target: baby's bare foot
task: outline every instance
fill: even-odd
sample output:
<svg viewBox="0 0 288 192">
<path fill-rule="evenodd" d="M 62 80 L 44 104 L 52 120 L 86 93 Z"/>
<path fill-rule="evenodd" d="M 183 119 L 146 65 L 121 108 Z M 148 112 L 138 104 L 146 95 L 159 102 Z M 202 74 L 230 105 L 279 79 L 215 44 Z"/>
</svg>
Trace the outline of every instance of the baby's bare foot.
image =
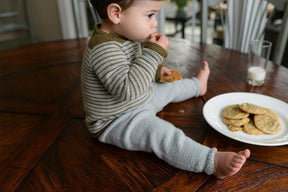
<svg viewBox="0 0 288 192">
<path fill-rule="evenodd" d="M 215 156 L 214 165 L 214 169 L 213 173 L 217 178 L 222 179 L 228 176 L 231 176 L 235 174 L 241 169 L 244 164 L 246 160 L 250 155 L 250 150 L 246 149 L 247 150 L 240 151 L 239 153 L 229 152 L 216 152 Z"/>
<path fill-rule="evenodd" d="M 204 61 L 203 63 L 203 67 L 202 68 L 199 72 L 197 76 L 198 81 L 199 79 L 200 87 L 200 96 L 201 96 L 205 95 L 207 91 L 207 87 L 208 79 L 210 74 L 210 70 L 209 67 L 208 62 Z"/>
</svg>

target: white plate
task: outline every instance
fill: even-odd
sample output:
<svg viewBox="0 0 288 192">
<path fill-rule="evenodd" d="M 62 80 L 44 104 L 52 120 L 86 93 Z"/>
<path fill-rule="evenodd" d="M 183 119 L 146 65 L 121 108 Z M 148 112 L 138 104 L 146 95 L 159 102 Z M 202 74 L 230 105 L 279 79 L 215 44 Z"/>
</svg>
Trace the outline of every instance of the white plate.
<svg viewBox="0 0 288 192">
<path fill-rule="evenodd" d="M 259 94 L 242 92 L 233 92 L 219 95 L 212 98 L 205 103 L 203 110 L 204 117 L 210 126 L 220 133 L 232 139 L 240 141 L 245 143 L 263 146 L 277 146 L 284 145 L 288 144 L 288 104 L 282 101 L 272 97 Z M 222 114 L 224 109 L 227 105 L 236 104 L 241 104 L 246 102 L 252 103 L 254 104 L 271 109 L 277 113 L 279 117 L 282 128 L 280 132 L 271 135 L 267 134 L 259 135 L 251 135 L 247 134 L 242 131 L 234 132 L 230 131 L 227 126 L 222 122 L 223 118 Z"/>
</svg>

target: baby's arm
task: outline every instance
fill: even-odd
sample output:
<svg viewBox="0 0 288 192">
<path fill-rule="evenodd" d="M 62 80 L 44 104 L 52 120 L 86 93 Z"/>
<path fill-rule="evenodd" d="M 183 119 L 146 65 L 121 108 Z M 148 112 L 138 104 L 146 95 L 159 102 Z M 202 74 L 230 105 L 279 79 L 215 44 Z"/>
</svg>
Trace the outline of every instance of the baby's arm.
<svg viewBox="0 0 288 192">
<path fill-rule="evenodd" d="M 168 49 L 169 42 L 167 37 L 165 35 L 159 34 L 156 33 L 156 34 L 151 35 L 150 40 L 150 42 L 152 42 L 159 45 L 166 50 Z M 156 76 L 156 81 L 159 81 L 159 78 L 165 75 L 170 75 L 172 70 L 167 67 L 163 66 L 158 66 L 161 67 L 161 71 L 160 74 L 157 75 Z M 161 75 L 158 78 L 157 77 L 159 75 Z"/>
<path fill-rule="evenodd" d="M 142 51 L 142 54 L 137 57 L 132 62 L 126 58 L 128 57 L 123 51 L 121 44 L 112 41 L 107 43 L 103 46 L 97 46 L 97 49 L 94 49 L 95 53 L 93 57 L 93 61 L 91 61 L 91 65 L 95 74 L 99 80 L 111 95 L 115 96 L 121 100 L 130 101 L 137 99 L 145 95 L 151 83 L 155 77 L 155 73 L 159 64 L 163 62 L 163 58 L 167 52 L 160 46 L 154 43 L 152 43 L 145 45 Z M 135 47 L 140 49 L 140 46 L 136 46 L 136 43 L 131 43 Z M 140 51 L 135 50 L 135 53 L 140 52 Z"/>
</svg>

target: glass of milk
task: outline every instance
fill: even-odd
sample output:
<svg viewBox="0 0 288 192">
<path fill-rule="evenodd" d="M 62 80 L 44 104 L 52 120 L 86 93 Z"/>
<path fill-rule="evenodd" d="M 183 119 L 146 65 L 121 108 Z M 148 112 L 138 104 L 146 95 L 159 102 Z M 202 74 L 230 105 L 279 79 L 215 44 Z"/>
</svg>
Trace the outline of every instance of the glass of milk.
<svg viewBox="0 0 288 192">
<path fill-rule="evenodd" d="M 272 44 L 270 41 L 262 40 L 252 40 L 249 45 L 248 69 L 247 76 L 247 81 L 250 85 L 255 86 L 260 86 L 264 84 L 266 75 L 266 66 L 270 55 Z"/>
</svg>

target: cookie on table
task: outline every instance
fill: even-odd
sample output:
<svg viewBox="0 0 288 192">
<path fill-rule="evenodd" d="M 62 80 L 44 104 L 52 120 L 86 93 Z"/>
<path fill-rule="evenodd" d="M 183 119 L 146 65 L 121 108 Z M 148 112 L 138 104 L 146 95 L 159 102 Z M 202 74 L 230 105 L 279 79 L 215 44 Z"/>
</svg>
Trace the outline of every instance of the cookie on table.
<svg viewBox="0 0 288 192">
<path fill-rule="evenodd" d="M 224 124 L 229 125 L 235 126 L 238 127 L 242 126 L 246 124 L 250 121 L 250 118 L 246 117 L 248 118 L 236 119 L 232 119 L 224 118 L 223 120 Z"/>
<path fill-rule="evenodd" d="M 257 128 L 254 124 L 253 121 L 250 121 L 249 123 L 243 126 L 243 132 L 244 132 L 251 135 L 261 135 L 265 133 L 258 129 Z"/>
<path fill-rule="evenodd" d="M 256 127 L 263 132 L 269 134 L 273 134 L 277 133 L 281 130 L 281 126 L 280 121 L 274 118 L 273 117 L 273 116 L 266 114 L 263 114 L 259 115 L 255 115 L 254 118 L 254 122 Z"/>
<path fill-rule="evenodd" d="M 266 113 L 266 109 L 263 107 L 261 107 L 257 105 L 250 103 L 244 103 L 240 105 L 239 104 L 239 108 L 243 111 L 251 114 L 264 114 Z"/>
<path fill-rule="evenodd" d="M 240 131 L 242 131 L 243 127 L 239 126 L 234 126 L 230 124 L 228 127 L 229 130 L 233 132 Z"/>
<path fill-rule="evenodd" d="M 277 113 L 270 109 L 266 108 L 265 111 L 266 109 L 266 114 L 269 115 L 271 115 L 274 119 L 279 120 L 279 115 L 278 117 Z"/>
<path fill-rule="evenodd" d="M 159 82 L 162 83 L 169 82 L 173 82 L 177 80 L 182 80 L 182 76 L 180 72 L 176 70 L 172 70 L 170 75 L 164 75 L 161 77 L 160 78 Z"/>
<path fill-rule="evenodd" d="M 223 111 L 223 116 L 229 119 L 241 119 L 245 118 L 249 116 L 249 113 L 247 113 L 243 111 L 240 109 L 238 104 L 233 104 L 235 105 L 230 105 L 226 106 L 224 112 Z"/>
</svg>

